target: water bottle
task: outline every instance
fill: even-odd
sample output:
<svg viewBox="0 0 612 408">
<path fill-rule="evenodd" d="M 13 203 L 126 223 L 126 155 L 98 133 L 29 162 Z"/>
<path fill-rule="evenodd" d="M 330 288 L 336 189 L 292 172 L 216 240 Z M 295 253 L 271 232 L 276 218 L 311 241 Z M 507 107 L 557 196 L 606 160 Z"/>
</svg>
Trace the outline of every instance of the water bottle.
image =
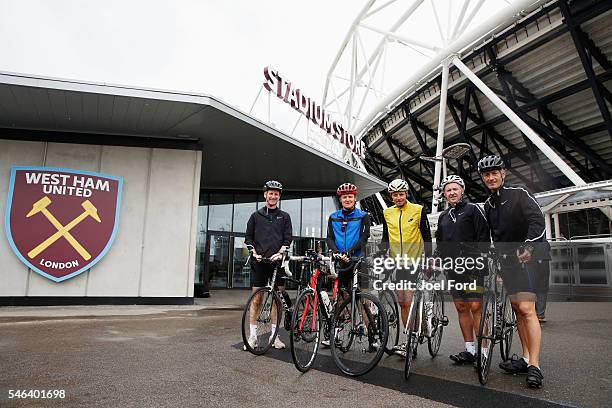
<svg viewBox="0 0 612 408">
<path fill-rule="evenodd" d="M 321 291 L 320 294 L 328 314 L 331 314 L 332 308 L 331 302 L 329 298 L 328 293 L 325 291 Z"/>
</svg>

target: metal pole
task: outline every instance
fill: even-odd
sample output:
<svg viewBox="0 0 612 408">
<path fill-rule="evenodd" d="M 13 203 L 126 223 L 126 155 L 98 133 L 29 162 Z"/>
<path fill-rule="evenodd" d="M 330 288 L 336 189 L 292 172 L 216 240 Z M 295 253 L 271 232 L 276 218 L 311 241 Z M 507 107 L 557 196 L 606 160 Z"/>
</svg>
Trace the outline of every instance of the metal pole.
<svg viewBox="0 0 612 408">
<path fill-rule="evenodd" d="M 268 94 L 268 110 L 267 121 L 270 126 L 271 123 L 271 96 L 269 91 Z"/>
<path fill-rule="evenodd" d="M 447 100 L 449 61 L 445 59 L 442 63 L 442 83 L 440 93 L 440 102 L 438 126 L 436 152 L 436 157 L 442 157 L 444 137 L 446 108 Z M 439 211 L 439 193 L 438 189 L 440 182 L 442 166 L 442 161 L 435 161 L 434 181 L 433 190 L 432 210 L 431 214 L 437 214 Z"/>
<path fill-rule="evenodd" d="M 249 116 L 252 113 L 253 109 L 254 108 L 257 101 L 258 100 L 261 93 L 264 88 L 264 86 L 262 85 L 259 90 L 255 99 L 253 102 L 249 111 Z"/>
<path fill-rule="evenodd" d="M 546 235 L 546 239 L 552 239 L 552 232 L 551 219 L 551 215 L 547 213 L 544 214 L 545 218 L 545 225 Z"/>
<path fill-rule="evenodd" d="M 455 55 L 451 61 L 470 81 L 476 85 L 479 89 L 516 127 L 543 152 L 550 161 L 559 168 L 559 169 L 570 181 L 576 185 L 582 185 L 587 184 L 567 163 L 522 120 L 518 116 L 514 111 L 510 108 Z"/>
<path fill-rule="evenodd" d="M 554 238 L 560 238 L 561 236 L 559 220 L 559 215 L 558 213 L 554 213 L 552 216 L 554 225 Z"/>
<path fill-rule="evenodd" d="M 446 178 L 448 174 L 447 173 L 447 167 L 446 158 L 443 157 L 442 159 L 443 165 L 443 178 Z"/>
</svg>

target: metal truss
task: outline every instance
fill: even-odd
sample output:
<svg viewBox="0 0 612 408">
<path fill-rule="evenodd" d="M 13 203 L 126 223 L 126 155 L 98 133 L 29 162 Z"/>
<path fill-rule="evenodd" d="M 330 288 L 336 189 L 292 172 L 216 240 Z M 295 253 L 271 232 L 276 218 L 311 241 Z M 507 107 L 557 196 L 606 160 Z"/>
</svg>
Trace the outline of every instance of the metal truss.
<svg viewBox="0 0 612 408">
<path fill-rule="evenodd" d="M 353 122 L 367 146 L 365 166 L 385 182 L 400 176 L 412 182 L 411 195 L 425 206 L 435 197 L 432 187 L 440 181 L 432 164 L 418 160 L 419 155 L 432 155 L 444 146 L 459 142 L 469 143 L 473 150 L 468 156 L 451 164 L 450 170 L 462 176 L 469 183 L 467 191 L 471 198 L 478 201 L 487 197 L 476 170 L 476 161 L 485 155 L 496 154 L 502 156 L 511 174 L 536 192 L 593 182 L 612 178 L 612 165 L 596 149 L 585 142 L 585 137 L 604 132 L 612 139 L 612 121 L 608 105 L 612 103 L 612 94 L 605 85 L 612 77 L 612 64 L 582 25 L 612 9 L 612 2 L 608 0 L 559 1 L 546 3 L 522 16 L 513 24 L 481 42 L 459 58 L 456 54 L 448 57 L 451 82 L 448 88 L 444 88 L 443 60 L 437 63 L 437 74 L 425 76 L 405 89 L 402 97 L 388 98 L 381 113 L 373 112 L 374 123 L 351 112 Z M 586 79 L 577 78 L 545 94 L 537 89 L 531 89 L 512 71 L 513 62 L 531 52 L 546 52 L 541 47 L 563 35 L 570 37 Z M 576 94 L 589 90 L 602 120 L 578 128 L 565 122 L 552 105 Z M 444 108 L 452 117 L 455 136 L 445 139 L 439 125 L 436 132 L 421 118 L 441 103 L 441 95 L 445 96 Z M 512 53 L 503 52 L 504 46 L 547 17 L 552 23 Z M 522 142 L 509 139 L 499 132 L 498 127 L 509 120 L 521 130 Z M 491 115 L 490 108 L 485 116 L 482 103 L 484 97 L 490 102 L 496 98 L 511 111 Z M 484 90 L 469 79 L 463 67 L 481 78 L 489 78 Z M 419 150 L 411 148 L 399 134 L 404 133 L 409 128 Z M 409 43 L 413 48 L 423 46 L 392 35 L 396 29 L 385 31 L 386 39 Z M 383 123 L 396 116 L 401 118 L 385 129 Z M 377 129 L 380 137 L 373 137 L 372 129 Z M 555 22 L 551 15 L 563 17 Z M 545 167 L 546 159 L 554 165 Z M 378 204 L 373 200 L 367 206 Z M 485 62 L 478 66 L 477 60 Z"/>
</svg>

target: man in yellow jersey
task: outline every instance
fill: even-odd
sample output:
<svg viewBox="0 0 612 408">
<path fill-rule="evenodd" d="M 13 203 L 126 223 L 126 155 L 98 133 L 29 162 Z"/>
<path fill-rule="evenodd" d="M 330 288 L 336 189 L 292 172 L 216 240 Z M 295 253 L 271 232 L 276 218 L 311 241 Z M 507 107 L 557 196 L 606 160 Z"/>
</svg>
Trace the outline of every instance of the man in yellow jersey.
<svg viewBox="0 0 612 408">
<path fill-rule="evenodd" d="M 431 254 L 431 234 L 426 212 L 424 206 L 408 202 L 407 197 L 408 185 L 406 181 L 399 179 L 389 182 L 388 189 L 394 205 L 384 210 L 384 220 L 382 241 L 379 247 L 383 251 L 389 250 L 389 256 L 393 258 L 398 256 L 408 260 L 408 264 L 418 261 L 424 254 L 428 258 Z M 409 290 L 398 290 L 397 294 L 401 312 L 401 320 L 405 328 L 407 323 L 413 292 Z M 408 281 L 415 282 L 417 277 L 416 271 L 411 267 L 396 268 L 396 282 Z M 406 342 L 395 347 L 395 352 L 404 358 L 406 354 Z"/>
</svg>

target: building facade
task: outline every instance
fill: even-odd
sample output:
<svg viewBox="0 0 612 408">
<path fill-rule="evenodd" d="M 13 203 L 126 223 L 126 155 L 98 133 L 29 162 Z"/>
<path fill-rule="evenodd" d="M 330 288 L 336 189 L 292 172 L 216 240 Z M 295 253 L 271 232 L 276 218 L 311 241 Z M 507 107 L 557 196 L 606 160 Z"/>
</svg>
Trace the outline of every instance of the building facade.
<svg viewBox="0 0 612 408">
<path fill-rule="evenodd" d="M 304 144 L 211 97 L 0 73 L 0 188 L 3 238 L 0 242 L 0 305 L 111 303 L 192 303 L 194 295 L 202 295 L 210 288 L 238 288 L 250 286 L 250 271 L 245 267 L 244 235 L 247 217 L 263 203 L 262 186 L 267 179 L 278 179 L 285 187 L 280 207 L 292 215 L 295 240 L 292 250 L 301 251 L 326 234 L 326 216 L 336 208 L 335 187 L 344 182 L 354 182 L 367 197 L 385 187 L 381 181 Z M 96 190 L 94 180 L 104 187 L 107 180 L 118 180 L 118 193 L 109 199 Z"/>
</svg>

